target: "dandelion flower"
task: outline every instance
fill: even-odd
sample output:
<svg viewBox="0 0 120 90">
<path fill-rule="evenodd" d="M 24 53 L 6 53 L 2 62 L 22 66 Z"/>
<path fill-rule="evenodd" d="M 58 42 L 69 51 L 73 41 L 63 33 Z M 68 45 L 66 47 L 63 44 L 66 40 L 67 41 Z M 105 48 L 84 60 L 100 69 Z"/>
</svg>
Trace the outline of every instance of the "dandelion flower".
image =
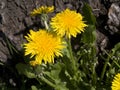
<svg viewBox="0 0 120 90">
<path fill-rule="evenodd" d="M 116 75 L 115 76 L 112 82 L 112 87 L 111 85 L 112 90 L 120 90 L 120 73 L 119 73 Z"/>
<path fill-rule="evenodd" d="M 45 6 L 42 6 L 38 8 L 33 10 L 31 13 L 31 16 L 33 16 L 41 14 L 45 14 L 50 13 L 54 11 L 54 6 L 49 7 Z"/>
<path fill-rule="evenodd" d="M 69 9 L 67 9 L 57 14 L 56 15 L 56 16 L 51 19 L 51 24 L 50 22 L 52 29 L 53 27 L 54 31 L 56 31 L 58 35 L 64 36 L 65 35 L 69 38 L 71 38 L 71 36 L 76 37 L 77 34 L 85 31 L 84 30 L 84 29 L 87 25 L 83 22 L 85 21 L 81 21 L 83 20 L 83 16 L 79 13 L 76 13 L 76 11 L 73 11 Z"/>
<path fill-rule="evenodd" d="M 62 56 L 62 51 L 61 53 L 62 49 L 66 46 L 65 45 L 64 46 L 65 42 L 63 42 L 59 36 L 55 35 L 52 33 L 48 32 L 44 30 L 40 30 L 36 32 L 32 30 L 30 30 L 30 34 L 27 34 L 29 35 L 25 37 L 27 40 L 29 42 L 24 44 L 25 51 L 25 55 L 29 55 L 30 53 L 31 57 L 29 58 L 33 58 L 35 59 L 30 62 L 32 64 L 30 65 L 36 66 L 34 65 L 41 64 L 42 62 L 43 60 L 46 65 L 47 61 L 49 63 L 54 63 L 54 57 L 57 56 Z"/>
</svg>

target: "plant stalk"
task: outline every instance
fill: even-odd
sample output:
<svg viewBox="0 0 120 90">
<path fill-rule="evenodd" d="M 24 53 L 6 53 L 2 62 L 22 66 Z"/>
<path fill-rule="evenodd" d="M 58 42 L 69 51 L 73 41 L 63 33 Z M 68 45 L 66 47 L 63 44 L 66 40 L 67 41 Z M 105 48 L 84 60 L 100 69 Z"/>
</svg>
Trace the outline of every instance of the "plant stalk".
<svg viewBox="0 0 120 90">
<path fill-rule="evenodd" d="M 49 27 L 47 21 L 48 20 L 44 20 L 45 27 L 48 31 Z"/>
<path fill-rule="evenodd" d="M 71 69 L 73 73 L 72 73 L 74 77 L 74 75 L 75 73 L 77 68 L 76 67 L 75 60 L 72 52 L 74 52 L 72 50 L 71 41 L 72 40 L 68 39 L 68 48 L 70 57 L 70 61 L 71 67 L 73 69 Z"/>
<path fill-rule="evenodd" d="M 108 63 L 111 57 L 106 51 L 105 49 L 104 51 L 108 56 L 105 62 L 101 75 L 101 80 L 103 80 L 104 76 L 107 66 Z"/>
</svg>

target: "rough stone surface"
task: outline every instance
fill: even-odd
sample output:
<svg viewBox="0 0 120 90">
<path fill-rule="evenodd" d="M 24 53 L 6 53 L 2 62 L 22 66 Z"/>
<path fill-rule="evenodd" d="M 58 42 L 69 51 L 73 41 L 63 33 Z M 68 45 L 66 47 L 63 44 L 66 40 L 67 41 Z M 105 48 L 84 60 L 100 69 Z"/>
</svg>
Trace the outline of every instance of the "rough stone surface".
<svg viewBox="0 0 120 90">
<path fill-rule="evenodd" d="M 119 8 L 120 4 L 118 3 L 112 3 L 108 11 L 108 22 L 107 20 L 108 28 L 111 30 L 109 30 L 111 34 L 118 33 L 120 33 L 120 6 Z"/>
</svg>

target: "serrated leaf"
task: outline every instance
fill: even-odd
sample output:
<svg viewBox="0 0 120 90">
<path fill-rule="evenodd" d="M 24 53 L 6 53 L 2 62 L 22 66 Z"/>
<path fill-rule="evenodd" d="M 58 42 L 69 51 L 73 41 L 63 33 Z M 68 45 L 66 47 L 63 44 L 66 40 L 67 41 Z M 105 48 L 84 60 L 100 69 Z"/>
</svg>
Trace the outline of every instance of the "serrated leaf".
<svg viewBox="0 0 120 90">
<path fill-rule="evenodd" d="M 92 14 L 92 10 L 90 6 L 86 3 L 85 3 L 82 9 L 83 13 L 83 15 L 88 24 L 95 25 L 96 21 L 96 19 L 93 13 Z"/>
<path fill-rule="evenodd" d="M 93 25 L 89 25 L 86 29 L 84 33 L 82 35 L 82 42 L 85 43 L 90 44 L 94 44 L 96 40 L 96 35 L 95 26 Z"/>
</svg>

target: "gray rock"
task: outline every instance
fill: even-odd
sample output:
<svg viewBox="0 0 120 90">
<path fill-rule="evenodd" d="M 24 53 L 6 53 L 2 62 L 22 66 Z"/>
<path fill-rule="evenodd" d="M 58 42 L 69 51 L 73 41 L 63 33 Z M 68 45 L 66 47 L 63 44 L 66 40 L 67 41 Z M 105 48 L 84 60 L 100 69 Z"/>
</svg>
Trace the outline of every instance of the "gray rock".
<svg viewBox="0 0 120 90">
<path fill-rule="evenodd" d="M 109 9 L 108 16 L 109 19 L 108 19 L 107 23 L 109 28 L 109 32 L 112 34 L 116 33 L 120 33 L 120 9 L 119 4 L 115 3 L 112 3 Z"/>
</svg>

